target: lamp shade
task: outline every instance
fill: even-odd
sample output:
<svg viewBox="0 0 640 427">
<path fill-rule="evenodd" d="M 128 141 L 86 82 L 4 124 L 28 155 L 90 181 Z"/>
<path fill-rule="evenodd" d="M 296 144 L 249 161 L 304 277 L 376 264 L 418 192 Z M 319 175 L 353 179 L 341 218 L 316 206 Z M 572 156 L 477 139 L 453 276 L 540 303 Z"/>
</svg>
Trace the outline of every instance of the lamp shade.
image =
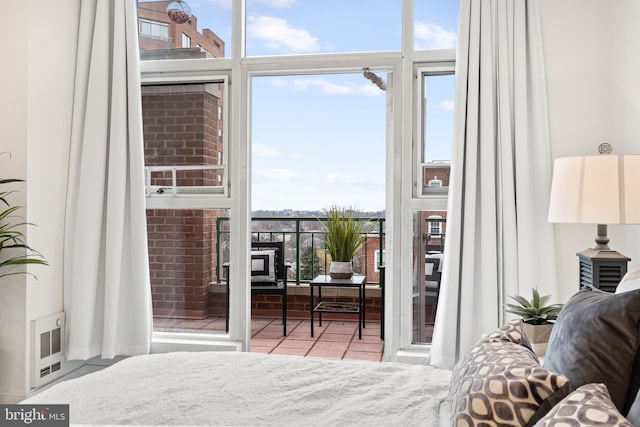
<svg viewBox="0 0 640 427">
<path fill-rule="evenodd" d="M 626 224 L 640 224 L 640 155 L 598 155 L 594 156 L 558 158 L 554 163 L 548 218 L 549 222 L 556 223 Z"/>
</svg>

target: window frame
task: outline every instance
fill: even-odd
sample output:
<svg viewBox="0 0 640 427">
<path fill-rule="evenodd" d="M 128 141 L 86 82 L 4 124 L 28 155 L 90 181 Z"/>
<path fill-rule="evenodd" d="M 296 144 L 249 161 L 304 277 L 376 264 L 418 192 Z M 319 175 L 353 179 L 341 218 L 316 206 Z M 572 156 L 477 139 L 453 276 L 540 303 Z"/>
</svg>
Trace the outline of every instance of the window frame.
<svg viewBox="0 0 640 427">
<path fill-rule="evenodd" d="M 171 169 L 171 167 L 165 167 L 145 166 L 145 192 L 147 209 L 227 209 L 231 207 L 231 199 L 229 190 L 231 186 L 229 169 L 231 165 L 229 151 L 229 131 L 228 112 L 230 96 L 229 84 L 230 78 L 229 74 L 207 74 L 195 76 L 166 74 L 162 76 L 142 74 L 141 85 L 148 86 L 200 83 L 222 84 L 223 88 L 222 123 L 223 127 L 222 134 L 223 145 L 222 154 L 222 164 L 215 165 L 212 169 L 222 170 L 222 184 L 219 189 L 211 191 L 191 191 L 187 194 L 179 192 L 180 186 L 172 186 L 169 190 L 159 194 L 150 183 L 150 174 L 155 171 Z M 195 167 L 182 167 L 177 166 L 174 171 Z"/>
<path fill-rule="evenodd" d="M 158 40 L 167 41 L 171 40 L 169 32 L 169 25 L 163 22 L 150 19 L 146 18 L 138 18 L 138 28 L 139 34 L 145 37 Z M 163 28 L 166 32 L 166 36 L 163 35 L 159 36 L 154 36 L 152 31 L 148 33 L 141 32 L 143 24 L 149 25 L 151 30 L 155 27 L 159 28 Z"/>
<path fill-rule="evenodd" d="M 400 287 L 398 293 L 400 312 L 406 314 L 395 319 L 399 324 L 395 330 L 399 330 L 396 346 L 395 360 L 410 363 L 423 363 L 428 359 L 432 344 L 413 342 L 413 295 L 414 267 L 413 263 L 414 215 L 422 211 L 447 211 L 448 199 L 448 187 L 435 188 L 447 190 L 423 194 L 424 178 L 422 171 L 424 148 L 423 132 L 424 128 L 424 80 L 423 76 L 449 74 L 455 75 L 455 50 L 436 50 L 414 52 L 411 64 L 411 84 L 408 95 L 410 106 L 410 117 L 409 126 L 402 128 L 407 132 L 410 146 L 403 158 L 410 167 L 403 177 L 407 181 L 403 195 L 407 208 L 402 214 L 404 220 L 401 226 L 401 239 L 405 242 L 400 249 L 401 253 L 399 265 Z"/>
<path fill-rule="evenodd" d="M 416 130 L 415 141 L 417 141 L 414 148 L 416 162 L 413 169 L 414 173 L 414 197 L 421 198 L 442 197 L 442 186 L 432 186 L 424 182 L 424 169 L 428 164 L 425 160 L 427 145 L 425 130 L 426 129 L 425 122 L 426 107 L 425 102 L 425 78 L 432 76 L 455 75 L 455 61 L 443 61 L 430 64 L 416 64 L 415 69 L 417 83 L 415 88 L 416 92 Z"/>
<path fill-rule="evenodd" d="M 223 58 L 173 60 L 167 59 L 142 61 L 140 67 L 143 82 L 161 82 L 171 78 L 181 81 L 221 75 L 227 76 L 229 85 L 224 105 L 225 139 L 233 138 L 233 143 L 225 146 L 227 172 L 225 196 L 213 197 L 209 195 L 203 207 L 231 208 L 231 274 L 238 282 L 232 285 L 230 320 L 230 334 L 213 337 L 183 333 L 168 337 L 162 333 L 153 333 L 152 351 L 195 349 L 217 349 L 245 351 L 249 349 L 251 332 L 250 309 L 250 294 L 245 285 L 249 276 L 248 252 L 250 237 L 251 162 L 250 141 L 251 80 L 253 76 L 288 73 L 317 74 L 324 72 L 342 72 L 366 67 L 391 70 L 387 87 L 389 116 L 387 125 L 386 178 L 386 248 L 385 337 L 384 348 L 385 360 L 425 364 L 431 345 L 412 344 L 411 310 L 411 290 L 402 284 L 412 283 L 412 215 L 417 210 L 445 210 L 448 197 L 418 194 L 416 178 L 419 161 L 416 125 L 422 126 L 422 110 L 417 93 L 422 84 L 417 69 L 444 66 L 455 71 L 455 49 L 414 50 L 414 0 L 402 0 L 402 45 L 399 51 L 356 52 L 262 57 L 247 57 L 245 53 L 245 22 L 246 0 L 233 1 L 232 5 L 231 53 Z"/>
<path fill-rule="evenodd" d="M 182 35 L 181 42 L 182 48 L 191 48 L 192 39 L 188 35 L 183 32 Z"/>
</svg>

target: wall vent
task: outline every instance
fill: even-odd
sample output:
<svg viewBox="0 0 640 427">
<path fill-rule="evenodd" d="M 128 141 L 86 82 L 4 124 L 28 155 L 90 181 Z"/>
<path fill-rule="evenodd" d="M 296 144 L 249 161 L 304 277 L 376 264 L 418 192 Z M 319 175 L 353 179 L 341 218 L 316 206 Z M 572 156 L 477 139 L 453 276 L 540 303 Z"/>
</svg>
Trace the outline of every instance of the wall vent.
<svg viewBox="0 0 640 427">
<path fill-rule="evenodd" d="M 32 343 L 32 365 L 31 386 L 35 388 L 50 382 L 62 376 L 64 360 L 64 338 L 65 314 L 62 312 L 31 321 Z"/>
</svg>

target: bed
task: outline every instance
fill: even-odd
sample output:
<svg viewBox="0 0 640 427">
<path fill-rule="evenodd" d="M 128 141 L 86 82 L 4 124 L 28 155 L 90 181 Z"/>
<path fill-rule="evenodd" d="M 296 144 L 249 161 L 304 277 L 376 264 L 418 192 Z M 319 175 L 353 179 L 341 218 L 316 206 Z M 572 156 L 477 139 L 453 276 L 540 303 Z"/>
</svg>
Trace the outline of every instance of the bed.
<svg viewBox="0 0 640 427">
<path fill-rule="evenodd" d="M 449 426 L 447 396 L 450 372 L 427 366 L 398 363 L 324 359 L 295 356 L 229 352 L 176 352 L 127 358 L 103 370 L 58 383 L 24 400 L 23 404 L 70 404 L 70 424 L 97 425 L 207 425 L 350 426 L 354 425 L 407 426 Z"/>
</svg>

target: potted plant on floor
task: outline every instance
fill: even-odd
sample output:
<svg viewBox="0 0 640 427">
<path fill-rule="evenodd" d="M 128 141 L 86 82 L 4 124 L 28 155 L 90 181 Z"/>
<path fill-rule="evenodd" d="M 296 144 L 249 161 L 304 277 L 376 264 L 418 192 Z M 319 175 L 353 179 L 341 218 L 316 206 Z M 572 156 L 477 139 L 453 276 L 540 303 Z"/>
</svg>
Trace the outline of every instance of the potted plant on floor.
<svg viewBox="0 0 640 427">
<path fill-rule="evenodd" d="M 31 264 L 48 265 L 47 261 L 43 258 L 41 254 L 27 245 L 26 241 L 26 237 L 20 230 L 21 227 L 30 224 L 22 222 L 13 222 L 11 218 L 16 218 L 15 214 L 22 206 L 12 206 L 6 198 L 16 190 L 2 190 L 6 185 L 23 181 L 19 179 L 7 178 L 0 178 L 0 278 L 11 275 L 20 274 L 32 274 L 24 270 L 16 270 L 15 266 L 20 266 Z"/>
<path fill-rule="evenodd" d="M 352 262 L 353 258 L 366 239 L 366 231 L 364 231 L 365 221 L 355 218 L 355 212 L 351 207 L 350 209 L 340 208 L 334 205 L 325 210 L 327 219 L 325 229 L 326 233 L 325 240 L 325 247 L 331 259 L 330 265 L 329 274 L 333 279 L 350 279 L 353 275 L 353 267 Z"/>
<path fill-rule="evenodd" d="M 532 288 L 532 299 L 530 300 L 518 295 L 509 297 L 518 304 L 505 304 L 506 308 L 505 311 L 518 315 L 522 318 L 525 332 L 533 347 L 534 352 L 540 357 L 544 356 L 552 328 L 563 306 L 562 304 L 548 304 L 551 297 L 550 295 L 541 296 L 536 288 Z"/>
</svg>

